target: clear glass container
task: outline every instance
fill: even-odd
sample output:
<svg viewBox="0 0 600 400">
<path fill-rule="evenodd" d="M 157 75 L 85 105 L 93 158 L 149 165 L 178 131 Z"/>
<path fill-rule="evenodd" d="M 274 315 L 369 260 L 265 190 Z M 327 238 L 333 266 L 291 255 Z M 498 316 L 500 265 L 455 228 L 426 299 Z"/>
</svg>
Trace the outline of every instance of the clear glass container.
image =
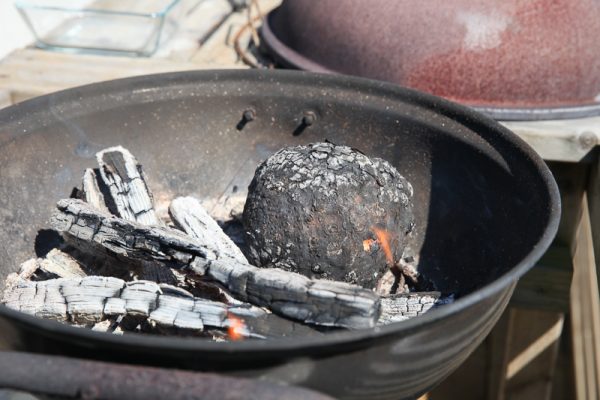
<svg viewBox="0 0 600 400">
<path fill-rule="evenodd" d="M 147 56 L 155 52 L 159 45 L 176 30 L 179 18 L 183 17 L 184 9 L 182 0 L 17 0 L 15 4 L 36 38 L 38 47 L 67 50 L 82 50 L 96 52 L 111 52 L 126 53 L 130 55 Z"/>
</svg>

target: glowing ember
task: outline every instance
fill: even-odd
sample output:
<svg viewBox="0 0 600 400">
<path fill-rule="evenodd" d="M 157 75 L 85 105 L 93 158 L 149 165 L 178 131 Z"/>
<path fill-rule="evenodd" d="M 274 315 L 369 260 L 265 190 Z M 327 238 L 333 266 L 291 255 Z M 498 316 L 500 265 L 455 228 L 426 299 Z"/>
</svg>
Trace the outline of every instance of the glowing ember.
<svg viewBox="0 0 600 400">
<path fill-rule="evenodd" d="M 368 239 L 363 240 L 363 248 L 365 252 L 369 252 L 371 251 L 371 247 L 378 241 L 375 240 L 370 238 Z"/>
<path fill-rule="evenodd" d="M 391 236 L 389 232 L 383 229 L 374 226 L 371 228 L 372 232 L 376 235 L 377 241 L 383 250 L 388 264 L 390 266 L 394 265 L 395 262 L 392 253 L 390 243 L 390 236 Z"/>
<path fill-rule="evenodd" d="M 246 326 L 243 320 L 230 313 L 228 315 L 229 324 L 228 331 L 229 338 L 234 341 L 243 340 L 244 338 L 244 334 L 247 330 Z"/>
</svg>

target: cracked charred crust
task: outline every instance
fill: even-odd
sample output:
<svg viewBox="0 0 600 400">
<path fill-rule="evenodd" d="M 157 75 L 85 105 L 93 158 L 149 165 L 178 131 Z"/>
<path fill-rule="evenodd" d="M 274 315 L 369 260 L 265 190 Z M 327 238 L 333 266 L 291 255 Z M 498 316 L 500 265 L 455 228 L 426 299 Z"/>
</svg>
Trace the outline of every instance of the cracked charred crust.
<svg viewBox="0 0 600 400">
<path fill-rule="evenodd" d="M 409 182 L 389 163 L 379 158 L 370 158 L 352 148 L 328 143 L 316 143 L 279 150 L 259 166 L 251 183 L 243 216 L 249 248 L 247 256 L 251 263 L 265 267 L 277 267 L 311 277 L 349 282 L 372 288 L 386 269 L 386 257 L 378 243 L 373 228 L 385 229 L 391 235 L 390 246 L 394 260 L 400 259 L 405 245 L 405 238 L 413 226 L 412 198 L 413 190 Z M 376 244 L 366 247 L 362 243 L 370 240 Z"/>
</svg>

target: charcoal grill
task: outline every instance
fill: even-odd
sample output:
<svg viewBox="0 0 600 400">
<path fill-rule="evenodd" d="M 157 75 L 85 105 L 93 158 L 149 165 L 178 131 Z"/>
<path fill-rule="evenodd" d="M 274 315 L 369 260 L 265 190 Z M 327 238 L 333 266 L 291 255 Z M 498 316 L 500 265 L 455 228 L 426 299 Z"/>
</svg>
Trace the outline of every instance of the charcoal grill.
<svg viewBox="0 0 600 400">
<path fill-rule="evenodd" d="M 357 78 L 290 71 L 245 70 L 188 72 L 139 77 L 90 85 L 43 96 L 0 111 L 0 277 L 2 281 L 25 259 L 48 250 L 52 235 L 45 232 L 54 202 L 68 194 L 99 149 L 119 144 L 133 150 L 144 165 L 158 200 L 188 193 L 200 198 L 225 199 L 237 190 L 244 193 L 258 162 L 282 147 L 326 140 L 360 149 L 363 153 L 388 160 L 413 184 L 416 226 L 409 244 L 421 254 L 419 267 L 442 291 L 458 294 L 456 302 L 405 322 L 364 330 L 332 332 L 321 337 L 220 343 L 191 338 L 132 335 L 118 336 L 86 330 L 32 317 L 0 306 L 0 339 L 11 349 L 111 361 L 206 371 L 278 381 L 311 388 L 340 398 L 388 399 L 412 398 L 429 390 L 460 365 L 485 337 L 505 308 L 518 278 L 531 268 L 548 247 L 557 229 L 560 211 L 558 190 L 550 172 L 538 155 L 511 132 L 479 113 L 436 97 L 385 83 Z"/>
</svg>

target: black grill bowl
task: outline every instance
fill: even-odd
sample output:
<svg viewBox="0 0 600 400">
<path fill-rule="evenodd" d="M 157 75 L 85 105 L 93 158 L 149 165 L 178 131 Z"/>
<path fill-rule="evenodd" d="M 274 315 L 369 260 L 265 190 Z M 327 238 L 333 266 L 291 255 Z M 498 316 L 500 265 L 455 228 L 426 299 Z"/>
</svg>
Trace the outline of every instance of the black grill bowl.
<svg viewBox="0 0 600 400">
<path fill-rule="evenodd" d="M 462 363 L 490 331 L 507 304 L 518 278 L 534 265 L 555 236 L 561 208 L 556 184 L 544 162 L 521 140 L 494 121 L 471 110 L 433 96 L 376 81 L 299 72 L 246 70 L 172 73 L 100 83 L 43 96 L 0 111 L 0 283 L 28 257 L 43 254 L 52 244 L 53 233 L 45 231 L 56 200 L 66 197 L 80 181 L 84 168 L 95 165 L 94 152 L 117 143 L 129 148 L 143 164 L 159 202 L 177 195 L 194 195 L 200 198 L 225 198 L 235 184 L 243 194 L 259 161 L 284 146 L 327 140 L 357 148 L 368 155 L 385 158 L 412 182 L 415 193 L 416 229 L 410 246 L 420 251 L 419 268 L 444 291 L 458 294 L 458 301 L 408 321 L 374 329 L 331 333 L 321 338 L 219 343 L 195 339 L 138 335 L 114 336 L 32 317 L 0 306 L 0 340 L 12 349 L 114 361 L 217 372 L 289 382 L 348 399 L 394 399 L 414 397 L 432 388 Z M 311 125 L 301 124 L 304 113 L 313 111 L 317 120 Z M 241 115 L 251 108 L 256 118 L 244 122 Z"/>
</svg>

